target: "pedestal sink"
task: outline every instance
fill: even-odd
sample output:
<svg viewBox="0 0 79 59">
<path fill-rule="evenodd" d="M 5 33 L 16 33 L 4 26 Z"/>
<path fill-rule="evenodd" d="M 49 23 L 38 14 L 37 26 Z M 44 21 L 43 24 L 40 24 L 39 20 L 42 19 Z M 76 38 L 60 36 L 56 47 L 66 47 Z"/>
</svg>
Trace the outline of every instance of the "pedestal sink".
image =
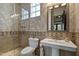
<svg viewBox="0 0 79 59">
<path fill-rule="evenodd" d="M 59 56 L 59 49 L 63 49 L 69 51 L 76 51 L 77 47 L 72 41 L 70 41 L 66 42 L 65 40 L 61 40 L 51 39 L 46 38 L 42 40 L 41 39 L 41 43 L 40 41 L 41 45 L 51 47 L 52 49 L 52 56 Z"/>
</svg>

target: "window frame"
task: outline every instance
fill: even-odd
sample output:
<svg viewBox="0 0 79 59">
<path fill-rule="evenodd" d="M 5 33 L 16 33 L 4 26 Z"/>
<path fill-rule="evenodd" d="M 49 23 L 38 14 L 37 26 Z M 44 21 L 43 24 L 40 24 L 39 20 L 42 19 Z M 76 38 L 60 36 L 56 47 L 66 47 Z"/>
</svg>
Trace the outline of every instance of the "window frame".
<svg viewBox="0 0 79 59">
<path fill-rule="evenodd" d="M 29 19 L 29 11 L 27 9 L 21 8 L 21 19 L 24 20 Z"/>
<path fill-rule="evenodd" d="M 41 3 L 31 3 L 30 15 L 30 18 L 32 18 L 40 16 L 41 13 L 40 12 L 41 7 L 40 9 L 40 4 Z M 34 9 L 36 10 L 32 11 L 34 7 Z M 35 14 L 40 13 L 37 15 Z M 39 9 L 36 8 L 38 8 L 39 6 Z M 34 13 L 34 17 L 33 15 Z M 35 5 L 32 5 L 33 4 Z"/>
</svg>

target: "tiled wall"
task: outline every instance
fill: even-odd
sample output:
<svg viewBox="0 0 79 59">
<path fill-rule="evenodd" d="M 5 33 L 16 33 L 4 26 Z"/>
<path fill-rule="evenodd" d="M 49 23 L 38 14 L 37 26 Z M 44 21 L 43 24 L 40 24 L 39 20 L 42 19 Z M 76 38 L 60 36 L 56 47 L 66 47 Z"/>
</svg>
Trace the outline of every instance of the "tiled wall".
<svg viewBox="0 0 79 59">
<path fill-rule="evenodd" d="M 39 31 L 44 31 L 42 32 L 47 31 L 47 3 L 41 3 L 40 8 L 41 9 L 40 12 L 40 16 L 31 18 L 31 16 L 29 19 L 21 20 L 20 23 L 20 28 L 19 26 L 20 29 L 18 30 L 25 31 L 36 31 L 34 32 L 38 31 L 41 32 Z M 21 8 L 23 8 L 29 11 L 30 7 L 29 4 L 25 3 L 27 4 L 21 4 Z"/>
<path fill-rule="evenodd" d="M 16 31 L 12 32 L 14 31 L 9 31 L 11 32 L 7 31 L 5 32 L 0 32 L 0 54 L 4 52 L 6 52 L 16 48 L 20 46 L 20 41 L 18 37 L 18 32 Z"/>
<path fill-rule="evenodd" d="M 14 4 L 10 3 L 0 3 L 0 31 L 4 31 L 2 32 L 9 31 L 18 31 L 18 28 L 19 18 L 20 20 L 19 16 L 14 18 L 11 17 L 11 16 L 16 13 L 16 14 L 19 14 L 20 12 L 19 6 L 21 5 L 17 4 L 12 3 Z M 15 5 L 15 9 L 14 7 Z M 15 13 L 14 13 L 14 12 L 15 12 Z"/>
<path fill-rule="evenodd" d="M 15 48 L 20 46 L 20 41 L 18 35 L 19 35 L 18 32 L 19 34 L 18 30 L 19 24 L 18 26 L 19 22 L 20 17 L 19 16 L 14 18 L 11 17 L 12 15 L 16 13 L 17 14 L 21 13 L 20 12 L 20 6 L 19 8 L 20 4 L 8 3 L 0 3 L 0 54 L 4 52 L 10 51 L 11 50 Z"/>
<path fill-rule="evenodd" d="M 75 39 L 74 39 L 76 43 L 77 47 L 77 50 L 76 55 L 79 56 L 79 32 L 75 33 Z"/>
<path fill-rule="evenodd" d="M 24 25 L 25 27 L 26 28 L 22 28 L 25 34 L 21 33 L 21 38 L 22 36 L 21 40 L 22 38 L 21 42 L 21 46 L 23 47 L 27 45 L 26 44 L 28 37 L 37 37 L 41 40 L 44 38 L 49 37 L 50 38 L 63 39 L 68 38 L 68 39 L 73 41 L 78 47 L 77 51 L 75 52 L 77 53 L 73 52 L 75 53 L 71 52 L 62 50 L 61 53 L 61 54 L 66 55 L 79 55 L 79 42 L 78 44 L 79 40 L 79 27 L 78 29 L 79 25 L 78 27 L 79 23 L 78 22 L 79 18 L 77 13 L 79 13 L 79 9 L 78 8 L 79 4 L 77 4 L 71 3 L 73 4 L 69 4 L 68 8 L 68 12 L 69 16 L 68 14 L 69 20 L 68 18 L 69 22 L 68 20 L 69 30 L 68 28 L 69 32 L 47 32 L 47 13 L 46 15 L 47 11 L 47 5 L 45 4 L 41 4 L 41 17 L 40 18 L 36 17 L 38 18 L 32 18 L 28 20 L 30 21 L 26 20 L 30 23 L 24 22 L 28 24 Z M 30 32 L 27 31 L 31 30 L 30 31 Z M 29 23 L 29 28 L 28 26 Z"/>
<path fill-rule="evenodd" d="M 74 33 L 70 32 L 31 32 L 23 31 L 25 32 L 22 31 L 20 35 L 22 35 L 19 37 L 24 36 L 26 36 L 26 38 L 31 37 L 36 37 L 40 39 L 41 40 L 45 38 L 55 38 L 60 40 L 63 39 L 68 38 L 68 40 L 73 40 L 71 41 L 75 42 L 73 36 L 74 38 Z M 23 37 L 22 39 L 24 39 Z"/>
<path fill-rule="evenodd" d="M 0 34 L 0 53 L 2 53 L 13 49 L 20 46 L 20 47 L 24 47 L 28 45 L 28 38 L 31 37 L 36 37 L 40 39 L 41 40 L 48 37 L 49 38 L 63 39 L 68 38 L 68 39 L 73 41 L 78 47 L 77 51 L 73 53 L 74 52 L 72 52 L 61 50 L 61 55 L 79 55 L 79 32 L 75 33 L 75 26 L 76 26 L 74 18 L 75 19 L 76 19 L 75 16 L 76 13 L 78 13 L 77 11 L 75 14 L 75 8 L 76 8 L 74 4 L 70 4 L 69 7 L 69 32 L 47 32 L 47 9 L 45 8 L 47 8 L 46 4 L 41 4 L 41 17 L 39 18 L 40 17 L 35 18 L 31 18 L 29 21 L 27 20 L 23 22 L 22 20 L 20 26 L 21 24 L 20 28 L 18 24 L 19 23 L 18 19 L 20 18 L 16 19 L 14 19 L 10 20 L 12 19 L 6 19 L 11 21 L 9 22 L 8 20 L 7 23 L 5 19 L 5 22 L 10 26 L 6 27 L 8 26 L 5 27 L 9 29 L 5 29 L 8 31 L 1 31 Z M 13 7 L 9 7 L 10 5 L 8 7 L 7 12 L 6 12 L 6 8 L 7 4 L 5 7 L 5 4 L 3 8 L 4 9 L 2 10 L 0 10 L 0 11 L 4 12 L 4 15 L 7 16 L 5 15 L 10 13 L 13 14 L 12 12 L 14 12 L 13 9 Z M 19 13 L 20 12 L 19 8 L 20 10 L 20 4 L 16 4 L 16 13 Z M 18 26 L 20 30 L 21 28 L 22 30 L 21 31 L 19 30 L 18 32 Z M 10 8 L 11 11 L 12 9 L 12 11 L 8 12 Z M 25 5 L 23 7 L 27 5 L 25 3 Z M 4 11 L 3 10 L 4 10 L 5 10 L 5 13 Z M 77 20 L 76 22 L 78 22 Z M 29 31 L 30 29 L 30 33 Z"/>
<path fill-rule="evenodd" d="M 41 40 L 45 38 L 52 38 L 61 39 L 59 40 L 67 38 L 70 40 L 72 40 L 79 48 L 79 43 L 78 45 L 79 41 L 78 43 L 79 35 L 79 33 L 63 32 L 27 32 L 25 31 L 23 32 L 24 31 L 20 32 L 14 31 L 16 32 L 9 31 L 11 32 L 0 32 L 0 53 L 6 52 L 14 49 L 18 47 L 23 47 L 23 48 L 27 46 L 28 44 L 28 38 L 31 37 L 36 37 L 40 39 Z M 75 53 L 63 50 L 60 50 L 61 52 L 60 51 L 61 55 L 79 55 L 79 49 L 78 47 L 77 52 L 73 52 Z"/>
<path fill-rule="evenodd" d="M 21 32 L 20 31 L 21 35 L 20 37 L 22 37 L 21 40 L 20 44 L 21 42 L 21 47 L 26 47 L 24 46 L 29 45 L 25 43 L 28 42 L 28 38 L 31 37 L 36 37 L 40 39 L 41 40 L 45 38 L 55 38 L 60 40 L 63 39 L 68 38 L 68 40 L 72 40 L 79 48 L 78 39 L 79 39 L 79 33 L 67 32 L 29 32 L 23 31 L 25 32 Z M 76 52 L 71 52 L 63 50 L 60 50 L 60 55 L 67 55 L 65 56 L 70 55 L 79 55 L 79 49 L 78 48 Z"/>
</svg>

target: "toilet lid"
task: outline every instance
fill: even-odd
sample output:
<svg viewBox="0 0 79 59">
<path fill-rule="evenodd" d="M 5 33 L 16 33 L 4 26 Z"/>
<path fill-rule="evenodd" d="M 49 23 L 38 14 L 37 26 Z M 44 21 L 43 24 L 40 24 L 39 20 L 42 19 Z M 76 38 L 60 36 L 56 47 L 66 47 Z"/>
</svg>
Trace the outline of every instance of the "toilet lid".
<svg viewBox="0 0 79 59">
<path fill-rule="evenodd" d="M 21 53 L 24 54 L 31 53 L 36 49 L 31 47 L 27 47 L 23 49 Z"/>
</svg>

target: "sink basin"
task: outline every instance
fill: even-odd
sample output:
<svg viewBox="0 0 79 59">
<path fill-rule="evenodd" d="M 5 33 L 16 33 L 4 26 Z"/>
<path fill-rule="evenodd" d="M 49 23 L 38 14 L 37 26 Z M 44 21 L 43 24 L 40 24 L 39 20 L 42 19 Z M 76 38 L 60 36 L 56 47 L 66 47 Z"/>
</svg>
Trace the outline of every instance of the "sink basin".
<svg viewBox="0 0 79 59">
<path fill-rule="evenodd" d="M 66 42 L 65 40 L 61 40 L 51 39 L 46 38 L 42 40 L 41 43 L 43 46 L 47 46 L 52 48 L 52 55 L 59 55 L 59 49 L 63 49 L 69 51 L 76 51 L 77 47 L 72 41 L 70 41 Z"/>
</svg>

